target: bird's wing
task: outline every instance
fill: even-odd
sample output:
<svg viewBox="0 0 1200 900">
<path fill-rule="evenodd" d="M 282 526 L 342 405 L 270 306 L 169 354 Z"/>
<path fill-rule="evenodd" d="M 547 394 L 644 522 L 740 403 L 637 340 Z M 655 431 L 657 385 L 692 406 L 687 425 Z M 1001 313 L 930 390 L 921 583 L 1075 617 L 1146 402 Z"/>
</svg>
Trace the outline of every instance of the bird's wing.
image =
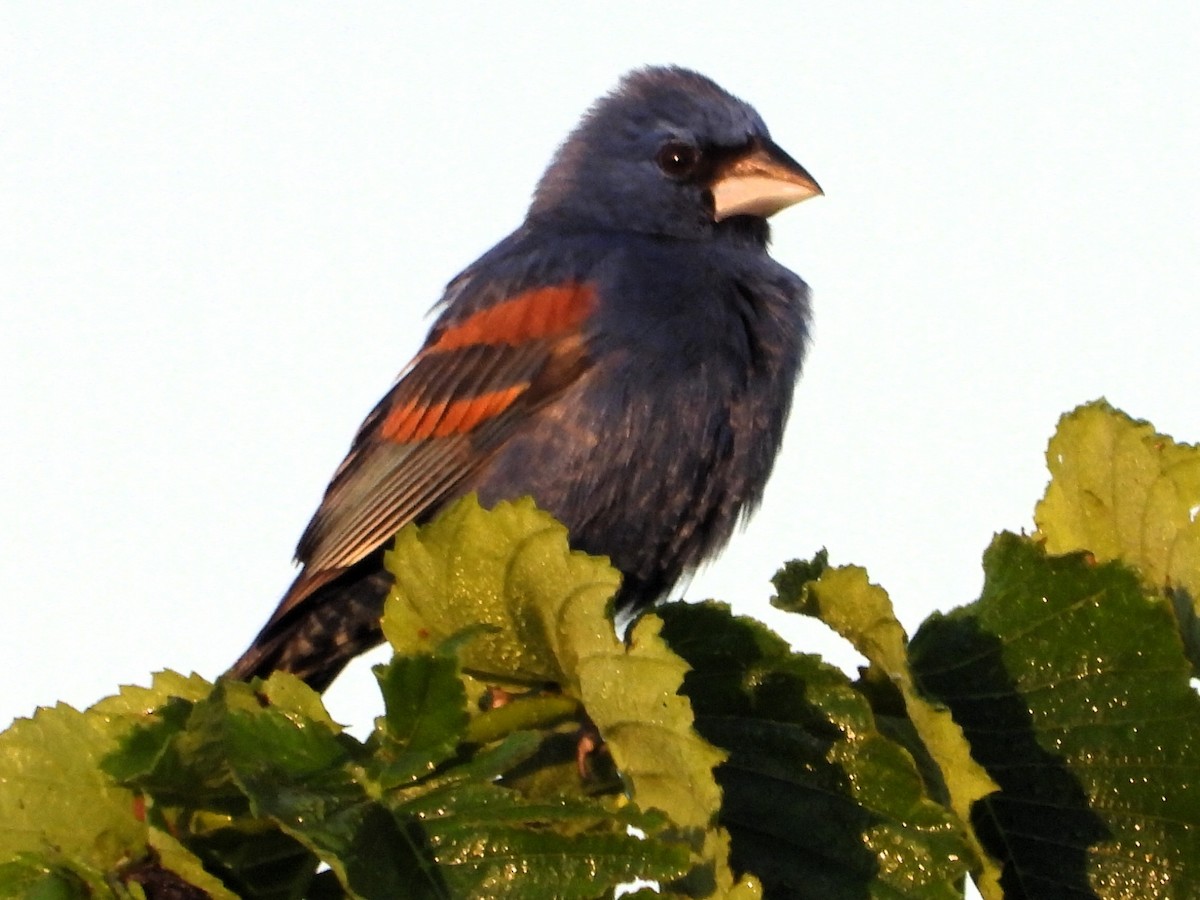
<svg viewBox="0 0 1200 900">
<path fill-rule="evenodd" d="M 455 316 L 455 302 L 434 328 L 421 351 L 364 422 L 299 543 L 296 558 L 306 566 L 303 574 L 271 619 L 277 622 L 317 587 L 374 552 L 406 524 L 457 493 L 485 463 L 519 421 L 574 382 L 589 366 L 584 344 L 584 328 L 597 300 L 593 286 L 586 282 L 570 281 L 512 291 L 481 307 Z"/>
</svg>

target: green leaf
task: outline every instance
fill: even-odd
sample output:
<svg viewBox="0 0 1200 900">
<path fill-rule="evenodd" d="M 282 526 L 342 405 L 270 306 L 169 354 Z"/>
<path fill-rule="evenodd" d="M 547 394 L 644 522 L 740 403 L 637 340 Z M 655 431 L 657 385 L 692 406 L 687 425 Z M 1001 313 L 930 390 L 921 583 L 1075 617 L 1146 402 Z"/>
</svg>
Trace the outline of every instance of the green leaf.
<svg viewBox="0 0 1200 900">
<path fill-rule="evenodd" d="M 178 703 L 142 733 L 131 736 L 112 764 L 115 771 L 133 772 L 130 780 L 152 797 L 159 814 L 170 817 L 170 807 L 198 808 L 226 827 L 208 828 L 204 817 L 177 817 L 177 826 L 192 849 L 204 854 L 211 867 L 242 889 L 257 891 L 256 896 L 294 896 L 309 885 L 317 859 L 328 864 L 350 896 L 369 898 L 408 896 L 441 897 L 438 879 L 408 833 L 386 808 L 367 794 L 363 776 L 364 747 L 348 737 L 329 718 L 315 693 L 291 676 L 277 674 L 255 685 L 221 681 L 208 696 L 193 703 Z M 276 827 L 278 832 L 248 827 L 247 815 Z M 158 747 L 155 753 L 144 753 L 144 746 Z M 138 771 L 137 760 L 151 763 Z"/>
<path fill-rule="evenodd" d="M 720 798 L 710 770 L 722 757 L 692 732 L 689 702 L 676 694 L 687 665 L 657 638 L 659 623 L 652 615 L 637 623 L 627 644 L 617 639 L 607 605 L 620 577 L 605 562 L 570 550 L 565 529 L 529 501 L 501 504 L 487 512 L 470 496 L 428 527 L 403 529 L 387 562 L 397 577 L 397 588 L 389 598 L 383 623 L 385 633 L 399 649 L 413 649 L 447 639 L 480 617 L 496 629 L 463 649 L 464 664 L 505 684 L 521 679 L 556 683 L 566 695 L 580 699 L 606 742 L 620 771 L 631 781 L 638 805 L 663 809 L 681 827 L 702 828 L 711 822 Z"/>
<path fill-rule="evenodd" d="M 947 708 L 931 702 L 915 685 L 909 662 L 907 635 L 896 617 L 888 593 L 870 582 L 864 569 L 854 566 L 828 568 L 822 553 L 813 563 L 789 563 L 775 579 L 778 596 L 771 602 L 779 608 L 814 615 L 849 641 L 872 664 L 865 681 L 883 681 L 899 691 L 907 717 L 920 741 L 920 748 L 912 747 L 913 753 L 927 752 L 937 769 L 940 785 L 948 795 L 950 807 L 964 823 L 969 821 L 972 804 L 998 788 L 996 784 L 971 756 L 971 748 Z M 986 868 L 979 876 L 986 884 L 993 883 L 998 874 L 972 836 L 968 835 L 974 855 Z"/>
<path fill-rule="evenodd" d="M 144 721 L 156 714 L 163 704 L 172 699 L 195 701 L 208 695 L 213 684 L 194 673 L 188 676 L 168 670 L 153 673 L 150 687 L 132 685 L 122 686 L 117 694 L 104 698 L 89 708 L 88 714 L 106 721 L 115 733 Z"/>
<path fill-rule="evenodd" d="M 386 563 L 397 580 L 386 605 L 383 627 L 389 642 L 400 652 L 426 652 L 468 627 L 491 626 L 462 650 L 463 665 L 492 684 L 531 685 L 568 682 L 559 658 L 553 620 L 547 621 L 548 607 L 559 606 L 578 596 L 611 597 L 619 583 L 619 575 L 604 561 L 567 549 L 564 528 L 527 499 L 483 510 L 473 495 L 459 502 L 425 527 L 408 526 L 400 531 Z"/>
<path fill-rule="evenodd" d="M 35 858 L 22 858 L 0 864 L 0 897 L 27 900 L 86 900 L 94 896 L 111 897 L 112 893 L 100 879 L 90 885 L 69 867 L 55 867 Z"/>
<path fill-rule="evenodd" d="M 971 745 L 972 753 L 1001 788 L 974 806 L 971 820 L 988 852 L 1003 864 L 1003 897 L 1200 897 L 1200 699 L 1189 685 L 1189 670 L 1168 601 L 1147 591 L 1134 573 L 1118 564 L 1097 565 L 1086 553 L 1053 558 L 1031 540 L 1008 534 L 999 536 L 985 556 L 986 585 L 978 603 L 928 619 L 911 643 L 911 659 L 921 687 L 948 705 Z"/>
<path fill-rule="evenodd" d="M 173 673 L 159 673 L 150 688 L 124 687 L 119 694 L 101 701 L 83 713 L 63 704 L 39 710 L 31 719 L 18 719 L 0 737 L 0 860 L 24 852 L 38 853 L 48 846 L 102 872 L 120 859 L 135 858 L 145 845 L 146 829 L 134 814 L 134 794 L 115 784 L 101 769 L 99 763 L 137 723 L 151 721 L 153 710 L 177 693 L 192 694 L 206 689 L 207 683 L 196 677 L 188 679 Z"/>
<path fill-rule="evenodd" d="M 660 608 L 666 639 L 691 665 L 683 686 L 696 711 L 696 725 L 704 736 L 729 752 L 729 759 L 716 771 L 726 797 L 720 818 L 732 837 L 734 866 L 754 872 L 762 880 L 768 897 L 812 896 L 826 898 L 893 897 L 958 898 L 970 855 L 961 827 L 939 804 L 929 799 L 909 753 L 879 732 L 867 701 L 840 671 L 811 656 L 791 653 L 785 642 L 756 621 L 732 616 L 724 605 L 710 603 L 701 605 L 673 604 Z"/>
<path fill-rule="evenodd" d="M 1063 416 L 1046 453 L 1052 479 L 1035 515 L 1039 535 L 1051 555 L 1088 550 L 1100 563 L 1120 559 L 1137 569 L 1148 583 L 1168 591 L 1176 602 L 1193 666 L 1200 673 L 1200 547 L 1200 446 L 1180 444 L 1156 432 L 1149 423 L 1133 419 L 1098 400 Z"/>
<path fill-rule="evenodd" d="M 386 770 L 378 775 L 385 787 L 393 787 L 431 772 L 440 764 L 451 757 L 464 736 L 468 722 L 466 693 L 459 678 L 459 661 L 451 648 L 433 655 L 395 656 L 391 662 L 374 668 L 384 699 L 386 714 L 377 724 L 376 737 L 383 757 L 387 759 Z"/>
<path fill-rule="evenodd" d="M 102 759 L 103 769 L 118 782 L 126 782 L 160 765 L 173 738 L 185 729 L 195 704 L 181 698 L 173 697 L 168 699 L 154 712 L 141 718 L 137 725 L 123 735 L 119 749 Z"/>
<path fill-rule="evenodd" d="M 156 707 L 187 708 L 175 695 L 199 696 L 210 687 L 203 679 L 166 672 L 156 675 L 150 687 L 126 687 L 82 713 L 64 705 L 38 711 L 32 719 L 21 719 L 0 736 L 0 860 L 14 860 L 1 868 L 0 885 L 10 878 L 34 878 L 18 891 L 15 887 L 3 895 L 18 894 L 74 896 L 79 889 L 94 897 L 113 896 L 114 887 L 144 877 L 190 881 L 220 900 L 233 897 L 218 881 L 203 873 L 199 861 L 164 832 L 143 820 L 141 801 L 134 792 L 118 784 L 101 764 L 131 731 L 159 727 Z M 144 740 L 134 751 L 144 757 L 155 749 Z"/>
<path fill-rule="evenodd" d="M 231 826 L 184 834 L 189 854 L 202 859 L 207 869 L 199 874 L 186 867 L 172 867 L 193 884 L 204 885 L 203 878 L 215 875 L 238 897 L 260 900 L 289 900 L 310 896 L 318 860 L 312 852 L 291 837 L 278 830 L 264 829 L 249 831 Z M 168 864 L 168 855 L 163 853 L 164 865 Z"/>
<path fill-rule="evenodd" d="M 677 694 L 687 667 L 659 638 L 660 620 L 649 614 L 635 625 L 625 643 L 615 635 L 609 606 L 620 577 L 606 562 L 570 550 L 565 529 L 528 500 L 498 504 L 493 511 L 484 510 L 469 496 L 427 527 L 403 529 L 386 561 L 397 582 L 388 600 L 383 621 L 384 633 L 401 652 L 424 650 L 481 621 L 495 629 L 462 649 L 464 667 L 490 681 L 506 685 L 555 683 L 565 696 L 579 700 L 599 731 L 637 806 L 663 810 L 699 849 L 713 828 L 721 797 L 711 769 L 724 757 L 693 731 L 689 701 Z M 724 866 L 710 842 L 704 864 L 715 872 Z"/>
<path fill-rule="evenodd" d="M 209 696 L 195 702 L 172 700 L 142 729 L 130 735 L 105 764 L 113 774 L 153 797 L 158 806 L 193 808 L 226 815 L 244 815 L 248 808 L 245 781 L 265 769 L 286 778 L 304 778 L 346 761 L 345 746 L 328 726 L 297 709 L 269 703 L 269 695 L 274 677 L 256 688 L 242 682 L 220 681 Z M 279 681 L 291 686 L 291 676 L 282 676 Z"/>
<path fill-rule="evenodd" d="M 431 653 L 397 657 L 377 671 L 386 709 L 367 745 L 339 732 L 315 693 L 290 676 L 278 675 L 257 683 L 221 682 L 206 696 L 173 700 L 146 719 L 108 763 L 110 768 L 147 793 L 152 820 L 172 830 L 151 829 L 155 851 L 129 875 L 186 890 L 182 883 L 216 884 L 216 896 L 231 896 L 215 875 L 244 896 L 277 900 L 306 896 L 395 897 L 597 897 L 636 877 L 673 879 L 693 865 L 688 847 L 665 837 L 667 819 L 587 798 L 526 798 L 495 780 L 534 754 L 539 735 L 516 731 L 483 748 L 461 744 L 467 722 L 457 657 L 470 643 L 469 632 L 434 647 Z M 331 877 L 314 874 L 318 862 L 328 865 Z M 631 825 L 642 829 L 644 840 L 628 834 Z"/>
<path fill-rule="evenodd" d="M 310 724 L 323 731 L 327 731 L 335 735 L 341 733 L 343 727 L 333 720 L 326 709 L 321 695 L 296 676 L 288 672 L 273 671 L 266 680 L 255 681 L 255 690 L 259 698 L 296 723 L 305 726 Z"/>
<path fill-rule="evenodd" d="M 528 801 L 515 792 L 490 784 L 452 784 L 406 803 L 403 811 L 420 819 L 449 890 L 448 896 L 503 898 L 522 900 L 599 897 L 635 878 L 666 880 L 680 876 L 691 864 L 687 847 L 657 839 L 668 823 L 661 817 L 602 801 L 567 798 Z M 643 840 L 628 833 L 630 826 L 644 831 L 648 837 Z"/>
<path fill-rule="evenodd" d="M 369 898 L 395 897 L 407 891 L 413 896 L 439 896 L 436 879 L 412 838 L 383 806 L 369 797 L 359 775 L 360 745 L 337 736 L 331 729 L 296 708 L 246 703 L 249 686 L 232 683 L 214 693 L 212 715 L 197 722 L 207 735 L 218 735 L 222 766 L 249 801 L 251 813 L 271 821 L 330 867 L 351 896 Z M 196 761 L 202 765 L 209 759 L 209 748 L 197 743 L 203 750 Z"/>
<path fill-rule="evenodd" d="M 8 859 L 20 853 L 37 853 L 49 848 L 104 872 L 119 860 L 138 857 L 145 851 L 146 827 L 134 815 L 134 794 L 112 783 L 99 768 L 99 760 L 114 746 L 121 723 L 116 726 L 60 703 L 57 707 L 39 709 L 32 719 L 18 719 L 0 738 L 0 859 Z"/>
</svg>

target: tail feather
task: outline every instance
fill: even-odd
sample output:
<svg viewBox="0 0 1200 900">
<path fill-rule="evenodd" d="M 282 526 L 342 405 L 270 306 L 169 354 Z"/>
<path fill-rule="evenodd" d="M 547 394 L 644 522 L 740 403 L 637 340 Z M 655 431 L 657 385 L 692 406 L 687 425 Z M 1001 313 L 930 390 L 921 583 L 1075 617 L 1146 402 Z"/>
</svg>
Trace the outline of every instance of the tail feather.
<svg viewBox="0 0 1200 900">
<path fill-rule="evenodd" d="M 281 603 L 282 614 L 276 614 L 227 673 L 227 677 L 243 680 L 270 675 L 271 671 L 281 670 L 295 674 L 316 690 L 323 692 L 353 658 L 381 643 L 383 638 L 380 622 L 384 602 L 392 582 L 392 576 L 382 568 L 380 554 L 352 567 L 334 579 L 314 585 L 306 596 L 303 572 Z"/>
</svg>

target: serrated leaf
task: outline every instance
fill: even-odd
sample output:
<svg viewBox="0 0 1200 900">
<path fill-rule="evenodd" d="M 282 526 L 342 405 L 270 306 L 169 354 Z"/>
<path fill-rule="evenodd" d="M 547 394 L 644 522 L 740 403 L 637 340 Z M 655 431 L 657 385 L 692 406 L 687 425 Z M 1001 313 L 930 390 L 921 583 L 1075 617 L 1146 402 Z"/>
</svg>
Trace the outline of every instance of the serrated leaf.
<svg viewBox="0 0 1200 900">
<path fill-rule="evenodd" d="M 947 709 L 931 701 L 915 687 L 908 657 L 908 639 L 885 590 L 869 581 L 866 571 L 859 566 L 827 567 L 821 555 L 816 564 L 790 564 L 774 579 L 779 595 L 771 602 L 778 607 L 815 616 L 851 643 L 871 664 L 872 668 L 900 692 L 906 713 L 927 752 L 935 762 L 949 797 L 950 805 L 962 822 L 969 822 L 972 804 L 998 788 L 996 784 L 972 757 L 971 748 Z M 999 876 L 970 834 L 973 853 L 986 868 L 979 877 L 987 884 Z M 815 572 L 816 580 L 807 580 Z"/>
<path fill-rule="evenodd" d="M 135 858 L 145 851 L 146 827 L 134 817 L 134 794 L 109 780 L 99 768 L 100 759 L 114 747 L 120 727 L 60 703 L 56 707 L 39 709 L 32 719 L 19 719 L 0 736 L 0 859 L 8 859 L 20 853 L 37 853 L 50 848 L 104 872 L 120 859 Z"/>
<path fill-rule="evenodd" d="M 578 591 L 595 591 L 610 597 L 619 583 L 619 575 L 603 561 L 566 550 L 563 527 L 527 500 L 498 504 L 494 510 L 484 511 L 472 495 L 459 502 L 426 526 L 401 529 L 386 564 L 397 580 L 386 604 L 383 628 L 390 643 L 401 652 L 425 652 L 467 627 L 492 626 L 462 650 L 463 665 L 492 682 L 511 684 L 561 683 L 566 680 L 542 611 L 548 597 L 561 602 Z M 520 566 L 536 570 L 533 582 L 513 571 Z M 542 533 L 550 537 L 550 546 L 529 547 Z"/>
<path fill-rule="evenodd" d="M 465 691 L 459 677 L 459 662 L 451 650 L 431 655 L 395 656 L 390 663 L 374 667 L 374 671 L 384 699 L 385 716 L 378 721 L 376 729 L 377 747 L 387 762 L 378 776 L 385 788 L 397 786 L 429 773 L 452 755 L 464 736 L 468 722 Z"/>
<path fill-rule="evenodd" d="M 596 647 L 579 658 L 580 692 L 587 710 L 603 736 L 619 771 L 633 783 L 635 800 L 644 807 L 662 809 L 680 827 L 703 829 L 712 825 L 722 797 L 711 770 L 725 758 L 723 753 L 703 739 L 693 728 L 694 716 L 688 699 L 679 693 L 688 665 L 660 638 L 661 619 L 649 614 L 635 624 L 627 648 L 615 640 L 606 648 Z"/>
<path fill-rule="evenodd" d="M 962 828 L 928 796 L 908 752 L 878 732 L 868 702 L 838 670 L 811 656 L 792 653 L 784 641 L 753 620 L 731 616 L 726 606 L 710 603 L 701 605 L 674 604 L 661 608 L 667 640 L 692 666 L 683 685 L 695 708 L 698 730 L 731 755 L 716 772 L 726 795 L 721 817 L 732 838 L 734 864 L 760 876 L 767 897 L 857 898 L 862 897 L 961 898 L 960 882 L 970 859 Z"/>
<path fill-rule="evenodd" d="M 145 723 L 147 738 L 126 740 L 136 784 L 149 790 L 158 815 L 174 822 L 187 846 L 203 855 L 209 868 L 250 897 L 283 899 L 303 896 L 404 897 L 597 897 L 635 875 L 673 879 L 692 863 L 687 846 L 658 839 L 667 821 L 588 799 L 527 799 L 494 783 L 497 777 L 528 758 L 538 748 L 538 735 L 519 732 L 467 754 L 458 747 L 466 721 L 456 655 L 469 645 L 464 637 L 439 646 L 433 654 L 399 657 L 379 672 L 387 710 L 367 747 L 341 733 L 327 716 L 316 695 L 287 675 L 250 685 L 223 681 L 206 698 L 178 702 Z M 203 811 L 182 817 L 162 805 L 166 801 L 204 804 L 207 797 L 218 811 L 236 810 L 232 816 Z M 328 865 L 340 888 L 312 871 L 318 859 Z M 625 833 L 630 823 L 640 825 L 649 837 L 642 841 Z M 192 881 L 214 880 L 207 870 L 188 871 Z M 242 813 L 226 800 L 232 790 L 242 797 Z M 402 761 L 409 769 L 407 778 L 392 778 Z"/>
<path fill-rule="evenodd" d="M 214 709 L 224 717 L 219 723 L 205 722 L 205 728 L 220 736 L 220 749 L 232 779 L 246 796 L 254 815 L 272 820 L 282 830 L 331 867 L 352 897 L 388 898 L 402 895 L 438 897 L 437 879 L 409 836 L 385 808 L 369 797 L 358 777 L 359 765 L 350 743 L 298 710 L 244 703 L 247 685 L 230 684 L 214 695 Z"/>
<path fill-rule="evenodd" d="M 600 897 L 634 878 L 667 880 L 679 876 L 692 864 L 686 846 L 655 839 L 668 823 L 662 817 L 599 801 L 567 798 L 528 801 L 515 792 L 490 784 L 451 785 L 405 803 L 404 812 L 419 817 L 450 892 L 449 896 L 546 900 Z M 649 835 L 644 840 L 627 832 L 633 826 Z"/>
<path fill-rule="evenodd" d="M 281 784 L 292 782 L 314 782 L 328 773 L 337 771 L 353 762 L 345 742 L 338 740 L 337 736 L 310 723 L 298 723 L 271 707 L 260 713 L 229 708 L 221 737 L 220 748 L 235 780 L 244 787 L 247 779 L 264 782 L 273 780 Z"/>
<path fill-rule="evenodd" d="M 104 770 L 118 782 L 127 782 L 155 769 L 162 764 L 163 757 L 175 737 L 185 729 L 194 706 L 192 702 L 178 698 L 170 698 L 152 714 L 139 717 L 138 725 L 124 734 L 118 749 L 104 758 L 101 764 Z"/>
<path fill-rule="evenodd" d="M 579 698 L 604 738 L 620 770 L 632 781 L 639 805 L 664 809 L 681 827 L 703 827 L 710 822 L 720 798 L 710 768 L 722 757 L 692 732 L 688 701 L 675 695 L 687 666 L 657 638 L 658 623 L 651 615 L 637 624 L 627 645 L 617 638 L 606 605 L 620 578 L 605 562 L 568 549 L 566 529 L 526 500 L 484 511 L 471 496 L 427 528 L 403 530 L 388 561 L 399 586 L 388 599 L 383 631 L 399 648 L 426 647 L 468 626 L 483 609 L 496 630 L 463 649 L 465 664 L 505 682 L 517 677 L 556 682 L 566 694 Z M 432 584 L 420 584 L 416 572 L 434 580 Z"/>
<path fill-rule="evenodd" d="M 333 720 L 324 705 L 321 695 L 302 680 L 289 672 L 274 671 L 264 680 L 256 682 L 255 691 L 270 705 L 285 716 L 302 725 L 311 725 L 335 735 L 341 733 L 343 727 Z"/>
<path fill-rule="evenodd" d="M 1052 480 L 1034 515 L 1039 535 L 1052 555 L 1087 550 L 1100 562 L 1119 559 L 1136 568 L 1149 583 L 1172 592 L 1182 607 L 1184 632 L 1194 666 L 1200 672 L 1200 546 L 1200 446 L 1182 444 L 1155 432 L 1151 424 L 1134 419 L 1098 400 L 1063 416 L 1046 452 Z"/>
<path fill-rule="evenodd" d="M 208 696 L 196 702 L 173 700 L 141 729 L 129 735 L 105 764 L 111 772 L 153 797 L 158 805 L 201 809 L 236 816 L 246 812 L 248 799 L 242 779 L 263 768 L 279 770 L 280 777 L 302 778 L 343 762 L 346 752 L 335 731 L 320 721 L 310 719 L 299 709 L 271 704 L 265 691 L 272 684 L 289 686 L 294 679 L 275 677 L 255 687 L 241 682 L 221 681 Z"/>
<path fill-rule="evenodd" d="M 172 704 L 179 695 L 198 697 L 210 688 L 203 679 L 164 672 L 156 674 L 150 687 L 129 686 L 81 713 L 65 705 L 41 710 L 31 719 L 19 720 L 0 737 L 0 858 L 24 858 L 11 872 L 42 868 L 45 874 L 30 891 L 61 891 L 83 884 L 91 897 L 113 896 L 114 885 L 135 880 L 152 865 L 162 878 L 192 880 L 216 900 L 231 900 L 232 896 L 218 881 L 206 875 L 195 858 L 170 838 L 142 821 L 135 793 L 119 785 L 101 765 L 132 730 L 158 722 L 158 707 Z"/>
<path fill-rule="evenodd" d="M 999 536 L 985 555 L 985 587 L 978 603 L 929 619 L 914 637 L 909 651 L 920 685 L 950 707 L 978 759 L 1002 789 L 974 806 L 972 821 L 988 851 L 1003 864 L 1004 898 L 1115 897 L 1200 897 L 1200 701 L 1188 682 L 1189 670 L 1168 601 L 1147 591 L 1134 573 L 1115 563 L 1098 565 L 1085 553 L 1053 558 L 1033 541 L 1008 534 Z M 985 897 L 1001 897 L 999 890 L 984 890 Z"/>
<path fill-rule="evenodd" d="M 257 900 L 295 900 L 309 897 L 318 860 L 308 849 L 280 831 L 263 829 L 251 832 L 230 827 L 186 834 L 187 853 L 203 859 L 205 868 L 198 872 L 187 866 L 171 866 L 192 884 L 205 888 L 213 897 L 250 898 Z M 159 848 L 163 864 L 170 866 L 172 851 L 162 845 L 175 837 L 157 830 L 151 833 L 155 846 Z M 219 876 L 222 892 L 216 892 L 210 885 Z"/>
<path fill-rule="evenodd" d="M 570 550 L 565 528 L 528 501 L 498 504 L 490 513 L 469 496 L 428 527 L 403 529 L 386 561 L 398 580 L 385 608 L 384 633 L 400 651 L 422 651 L 480 620 L 496 629 L 463 649 L 464 666 L 502 684 L 554 682 L 565 696 L 578 698 L 597 727 L 639 807 L 662 809 L 676 825 L 693 832 L 697 847 L 712 824 L 721 798 L 711 769 L 723 756 L 694 732 L 690 705 L 677 693 L 687 666 L 658 638 L 659 620 L 648 615 L 636 624 L 626 643 L 617 639 L 608 608 L 620 576 L 605 562 Z"/>
<path fill-rule="evenodd" d="M 220 682 L 210 695 L 191 705 L 183 728 L 169 738 L 152 768 L 137 777 L 137 783 L 161 804 L 180 803 L 237 812 L 239 806 L 226 801 L 236 793 L 244 810 L 271 824 L 308 851 L 307 855 L 290 843 L 251 831 L 239 838 L 235 829 L 201 833 L 194 838 L 195 848 L 215 854 L 213 863 L 243 885 L 254 885 L 286 896 L 290 886 L 304 886 L 311 877 L 311 864 L 318 858 L 333 870 L 351 897 L 384 898 L 402 895 L 440 897 L 437 877 L 391 813 L 367 794 L 361 779 L 361 745 L 341 734 L 311 691 L 289 676 L 275 676 L 254 686 L 237 682 Z M 279 872 L 262 872 L 262 852 L 281 853 Z"/>
<path fill-rule="evenodd" d="M 121 687 L 117 694 L 101 700 L 88 709 L 88 714 L 107 721 L 116 730 L 122 725 L 132 725 L 154 714 L 167 702 L 172 699 L 195 701 L 208 695 L 213 687 L 211 683 L 195 673 L 186 676 L 170 670 L 163 670 L 153 674 L 150 686 L 128 685 Z"/>
</svg>

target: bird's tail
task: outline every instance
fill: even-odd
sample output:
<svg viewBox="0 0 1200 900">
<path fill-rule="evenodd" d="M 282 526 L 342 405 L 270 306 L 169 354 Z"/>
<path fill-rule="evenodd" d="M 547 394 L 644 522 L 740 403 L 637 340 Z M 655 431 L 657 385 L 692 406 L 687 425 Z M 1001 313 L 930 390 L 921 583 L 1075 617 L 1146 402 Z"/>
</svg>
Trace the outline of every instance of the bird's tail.
<svg viewBox="0 0 1200 900">
<path fill-rule="evenodd" d="M 225 676 L 242 680 L 266 676 L 279 669 L 298 676 L 317 691 L 324 691 L 353 658 L 381 643 L 383 639 L 380 623 L 384 601 L 392 583 L 392 576 L 378 565 L 360 568 L 360 564 L 314 589 L 307 590 L 303 573 L 286 595 L 276 613 Z"/>
</svg>

